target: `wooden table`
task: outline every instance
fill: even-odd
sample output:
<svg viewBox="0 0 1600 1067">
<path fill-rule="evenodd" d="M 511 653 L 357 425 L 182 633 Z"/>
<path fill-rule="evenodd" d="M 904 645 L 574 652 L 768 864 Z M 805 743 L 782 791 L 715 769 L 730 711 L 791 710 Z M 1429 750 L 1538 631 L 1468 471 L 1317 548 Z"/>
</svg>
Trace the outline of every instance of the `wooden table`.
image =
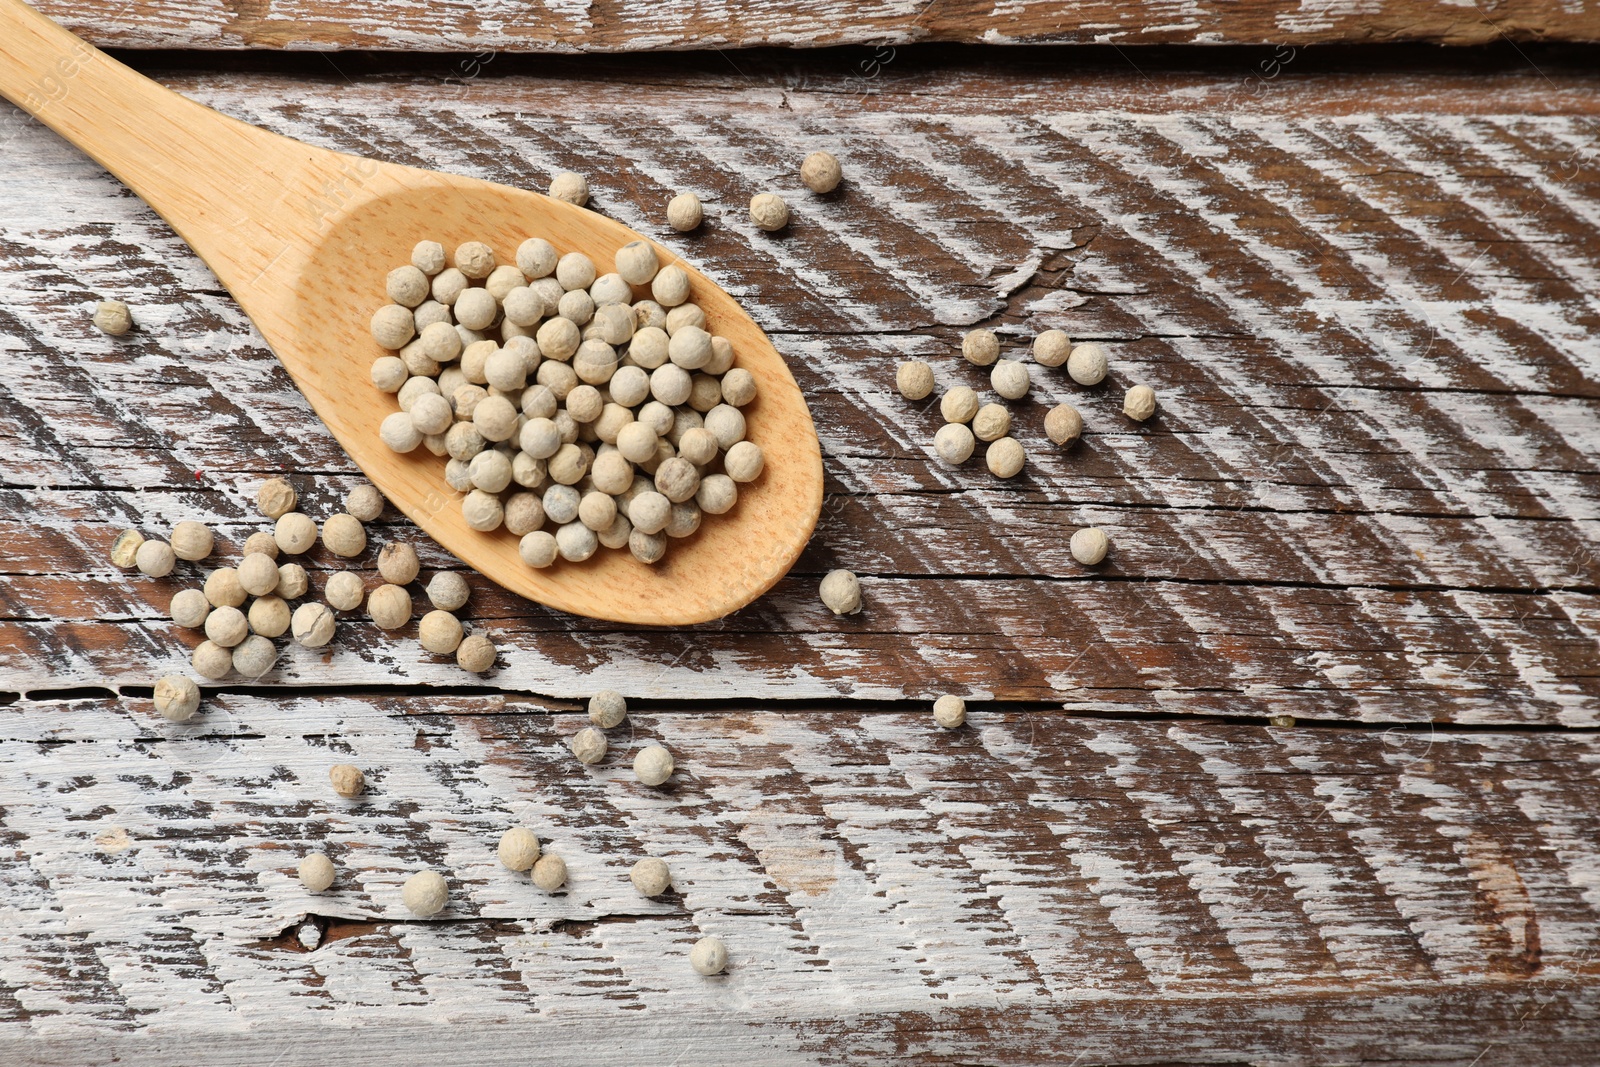
<svg viewBox="0 0 1600 1067">
<path fill-rule="evenodd" d="M 556 169 L 586 172 L 599 209 L 691 259 L 742 300 L 793 366 L 822 435 L 829 492 L 818 534 L 792 575 L 751 608 L 707 627 L 656 631 L 569 618 L 477 583 L 467 615 L 502 646 L 499 669 L 480 679 L 352 616 L 329 653 L 293 647 L 261 682 L 217 684 L 195 723 L 173 727 L 149 711 L 152 679 L 185 668 L 193 637 L 165 621 L 166 600 L 198 571 L 149 580 L 108 565 L 115 532 L 202 518 L 222 531 L 226 559 L 262 524 L 250 501 L 262 477 L 286 473 L 320 520 L 359 478 L 224 291 L 159 219 L 95 165 L 10 108 L 0 109 L 0 705 L 0 1061 L 8 1064 L 773 1063 L 1596 1063 L 1600 1055 L 1600 187 L 1600 66 L 1593 51 L 1528 43 L 1600 37 L 1593 4 L 1339 11 L 1293 23 L 1294 5 L 1218 5 L 1125 40 L 1270 42 L 1259 48 L 1198 52 L 857 46 L 819 52 L 731 51 L 741 44 L 1109 39 L 1096 4 L 994 15 L 941 5 L 852 19 L 851 9 L 688 16 L 660 7 L 567 5 L 497 24 L 493 7 L 338 11 L 325 2 L 197 8 L 141 0 L 117 10 L 64 0 L 46 10 L 110 45 L 196 49 L 284 46 L 476 51 L 465 56 L 129 54 L 152 75 L 215 108 L 306 141 L 541 189 Z M 894 392 L 896 362 L 927 358 L 944 385 L 985 383 L 958 343 L 977 324 L 1020 346 L 1049 326 L 1107 346 L 1113 373 L 1097 390 L 1035 365 L 1033 396 L 1013 406 L 1028 470 L 1010 482 L 932 458 L 938 407 Z M 591 691 L 622 689 L 634 710 L 605 764 L 584 769 L 564 749 Z M 496 863 L 498 833 L 521 821 L 570 865 L 567 891 L 546 896 Z M 1306 52 L 1310 40 L 1503 37 L 1490 52 Z M 399 882 L 423 865 L 450 872 L 450 911 L 421 922 L 400 907 Z M 819 576 L 837 566 L 862 575 L 866 610 L 837 619 L 817 601 Z M 797 160 L 818 146 L 841 156 L 847 184 L 821 199 L 798 187 Z M 672 747 L 681 772 L 661 791 L 632 781 L 631 751 L 649 739 Z M 655 902 L 634 894 L 625 871 L 645 853 L 668 859 L 676 888 Z M 779 236 L 754 230 L 743 205 L 768 188 L 788 196 L 795 222 Z M 292 870 L 316 846 L 343 866 L 337 892 L 307 896 Z M 102 296 L 129 301 L 140 328 L 123 341 L 96 334 L 87 311 Z M 1085 439 L 1063 451 L 1043 437 L 1043 412 L 1065 399 L 1084 411 Z M 665 199 L 686 187 L 706 198 L 708 225 L 683 236 L 664 227 Z M 729 974 L 702 980 L 684 955 L 707 932 L 729 944 Z M 1076 566 L 1065 542 L 1084 523 L 1111 533 L 1106 565 Z M 368 768 L 371 795 L 338 803 L 325 772 L 346 760 Z M 940 732 L 926 708 L 943 691 L 969 695 L 968 726 Z M 553 57 L 577 48 L 713 47 L 684 57 Z M 1123 390 L 1153 385 L 1162 409 L 1142 426 L 1120 415 Z M 373 527 L 373 546 L 418 535 L 392 514 Z M 425 570 L 454 565 L 424 539 Z"/>
</svg>

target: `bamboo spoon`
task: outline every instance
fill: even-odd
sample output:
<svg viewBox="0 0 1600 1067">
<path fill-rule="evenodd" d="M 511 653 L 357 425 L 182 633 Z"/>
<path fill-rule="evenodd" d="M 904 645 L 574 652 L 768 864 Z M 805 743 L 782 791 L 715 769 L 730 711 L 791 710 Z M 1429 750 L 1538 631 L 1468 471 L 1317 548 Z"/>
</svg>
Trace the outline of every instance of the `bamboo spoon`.
<svg viewBox="0 0 1600 1067">
<path fill-rule="evenodd" d="M 262 334 L 334 437 L 385 496 L 447 550 L 509 590 L 560 610 L 623 622 L 676 625 L 714 620 L 744 606 L 773 586 L 795 561 L 816 526 L 822 498 L 821 452 L 807 406 L 791 373 L 763 333 L 731 297 L 686 263 L 696 302 L 706 311 L 708 330 L 726 336 L 758 385 L 759 397 L 748 409 L 750 438 L 762 446 L 767 461 L 762 479 L 743 487 L 735 511 L 707 522 L 696 536 L 675 542 L 661 563 L 648 568 L 624 552 L 606 551 L 585 562 L 536 571 L 521 562 L 513 535 L 471 531 L 443 477 L 444 461 L 425 452 L 397 456 L 380 443 L 376 430 L 395 402 L 369 384 L 369 363 L 380 353 L 368 333 L 369 316 L 383 302 L 387 270 L 409 261 L 411 246 L 426 237 L 452 248 L 464 240 L 485 240 L 506 263 L 524 237 L 538 236 L 589 255 L 603 273 L 611 269 L 613 251 L 641 236 L 610 219 L 536 193 L 311 147 L 216 113 L 135 73 L 17 0 L 0 0 L 0 92 L 109 169 L 158 212 L 212 269 Z"/>
</svg>

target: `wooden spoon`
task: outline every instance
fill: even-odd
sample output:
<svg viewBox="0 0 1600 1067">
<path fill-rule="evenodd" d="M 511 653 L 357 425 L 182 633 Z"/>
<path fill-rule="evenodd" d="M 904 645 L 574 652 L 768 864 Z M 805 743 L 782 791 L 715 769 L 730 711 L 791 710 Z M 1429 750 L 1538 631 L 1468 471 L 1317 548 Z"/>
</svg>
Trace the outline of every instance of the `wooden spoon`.
<svg viewBox="0 0 1600 1067">
<path fill-rule="evenodd" d="M 698 534 L 672 543 L 664 559 L 650 568 L 623 552 L 603 549 L 587 562 L 536 570 L 520 561 L 515 536 L 469 529 L 443 476 L 445 461 L 425 451 L 395 455 L 377 437 L 379 422 L 397 408 L 393 397 L 372 387 L 368 368 L 381 351 L 368 333 L 371 314 L 383 303 L 386 272 L 409 262 L 412 245 L 430 238 L 450 249 L 467 240 L 484 240 L 505 263 L 529 235 L 590 255 L 603 274 L 612 268 L 614 250 L 642 235 L 595 213 L 532 192 L 311 147 L 219 114 L 137 74 L 16 0 L 0 0 L 0 92 L 109 169 L 158 212 L 210 267 L 254 323 L 334 437 L 391 502 L 457 557 L 506 588 L 553 608 L 621 622 L 676 625 L 714 620 L 742 607 L 773 586 L 799 556 L 821 513 L 822 467 L 815 429 L 797 384 L 767 337 L 731 297 L 686 263 L 694 300 L 706 311 L 707 329 L 732 341 L 738 363 L 756 379 L 759 398 L 747 408 L 749 437 L 764 448 L 765 471 L 725 516 L 709 516 Z"/>
</svg>

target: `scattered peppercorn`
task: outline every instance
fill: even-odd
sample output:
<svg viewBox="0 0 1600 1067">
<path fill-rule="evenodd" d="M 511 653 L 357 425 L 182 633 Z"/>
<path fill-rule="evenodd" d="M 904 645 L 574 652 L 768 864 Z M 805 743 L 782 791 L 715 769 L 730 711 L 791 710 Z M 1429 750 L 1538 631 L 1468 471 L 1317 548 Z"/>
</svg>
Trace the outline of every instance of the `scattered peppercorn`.
<svg viewBox="0 0 1600 1067">
<path fill-rule="evenodd" d="M 842 175 L 840 164 L 836 157 L 825 151 L 814 151 L 806 156 L 802 164 L 800 173 L 802 181 L 811 191 L 820 194 L 830 193 L 839 185 Z"/>
<path fill-rule="evenodd" d="M 1071 553 L 1076 561 L 1086 566 L 1093 566 L 1103 561 L 1109 550 L 1109 538 L 1100 528 L 1088 527 L 1076 531 L 1070 539 L 1069 546 Z"/>
<path fill-rule="evenodd" d="M 329 779 L 334 790 L 340 797 L 353 798 L 362 795 L 365 791 L 365 777 L 360 769 L 350 764 L 336 764 L 329 769 Z"/>
<path fill-rule="evenodd" d="M 299 864 L 297 870 L 298 877 L 305 889 L 310 892 L 319 893 L 331 888 L 336 876 L 336 868 L 330 858 L 322 853 L 311 853 L 304 857 Z"/>
<path fill-rule="evenodd" d="M 103 333 L 113 336 L 122 336 L 128 333 L 132 327 L 131 314 L 127 305 L 120 301 L 108 300 L 98 302 L 93 317 L 93 324 Z"/>
<path fill-rule="evenodd" d="M 201 694 L 197 685 L 188 677 L 180 675 L 168 675 L 159 679 L 154 686 L 153 705 L 158 714 L 169 721 L 184 722 L 192 718 L 198 710 L 201 702 Z"/>
<path fill-rule="evenodd" d="M 1083 425 L 1081 416 L 1077 410 L 1068 404 L 1062 403 L 1054 407 L 1047 413 L 1045 421 L 1045 431 L 1050 440 L 1059 445 L 1069 444 L 1078 439 L 1081 434 Z"/>
<path fill-rule="evenodd" d="M 501 837 L 497 851 L 498 857 L 503 865 L 513 871 L 526 871 L 531 869 L 539 858 L 541 850 L 538 838 L 532 831 L 521 827 L 514 827 L 506 831 Z"/>
<path fill-rule="evenodd" d="M 1123 408 L 1124 414 L 1137 421 L 1144 421 L 1154 414 L 1156 407 L 1155 394 L 1149 386 L 1137 385 L 1126 392 Z"/>
<path fill-rule="evenodd" d="M 633 763 L 634 772 L 639 781 L 648 786 L 660 786 L 670 778 L 675 769 L 675 762 L 669 751 L 663 746 L 653 745 L 643 748 L 635 757 Z"/>
<path fill-rule="evenodd" d="M 402 901 L 409 910 L 420 917 L 430 917 L 444 910 L 449 900 L 448 885 L 444 877 L 435 871 L 425 870 L 412 875 L 402 886 Z"/>
<path fill-rule="evenodd" d="M 667 863 L 657 858 L 647 857 L 637 861 L 630 870 L 630 880 L 638 892 L 645 897 L 655 898 L 668 890 L 671 885 L 671 876 Z"/>
<path fill-rule="evenodd" d="M 862 605 L 862 596 L 859 580 L 855 574 L 846 569 L 836 569 L 828 573 L 821 582 L 819 592 L 822 601 L 835 615 L 852 615 L 860 612 Z"/>
<path fill-rule="evenodd" d="M 964 700 L 957 696 L 947 694 L 939 697 L 935 702 L 933 708 L 933 717 L 937 725 L 948 730 L 953 730 L 964 724 L 966 715 L 966 705 Z"/>
<path fill-rule="evenodd" d="M 690 953 L 690 963 L 694 970 L 701 975 L 708 976 L 719 974 L 725 970 L 728 960 L 727 950 L 720 939 L 708 936 L 697 941 Z"/>
<path fill-rule="evenodd" d="M 755 194 L 750 203 L 750 215 L 753 222 L 762 230 L 771 232 L 783 229 L 789 223 L 789 210 L 782 198 L 772 193 Z"/>
</svg>

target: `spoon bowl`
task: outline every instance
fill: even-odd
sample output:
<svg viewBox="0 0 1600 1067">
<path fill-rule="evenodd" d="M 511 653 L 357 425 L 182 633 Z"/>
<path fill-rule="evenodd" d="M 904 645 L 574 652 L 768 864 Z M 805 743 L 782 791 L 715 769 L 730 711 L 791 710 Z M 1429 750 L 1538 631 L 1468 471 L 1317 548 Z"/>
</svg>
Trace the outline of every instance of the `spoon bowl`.
<svg viewBox="0 0 1600 1067">
<path fill-rule="evenodd" d="M 727 292 L 653 242 L 664 265 L 675 261 L 691 276 L 691 299 L 705 311 L 708 332 L 726 337 L 757 385 L 757 399 L 745 408 L 748 438 L 761 446 L 767 463 L 759 480 L 742 486 L 733 511 L 708 518 L 692 537 L 672 540 L 662 561 L 647 567 L 625 551 L 602 549 L 587 561 L 537 570 L 521 562 L 517 538 L 503 530 L 483 534 L 468 527 L 444 476 L 445 460 L 424 450 L 396 455 L 379 440 L 378 426 L 398 404 L 370 383 L 370 363 L 384 353 L 368 332 L 371 314 L 385 302 L 386 273 L 407 262 L 417 241 L 436 240 L 449 250 L 468 240 L 483 241 L 504 264 L 528 237 L 545 237 L 561 252 L 582 251 L 606 274 L 618 248 L 643 236 L 610 219 L 534 192 L 315 148 L 220 115 L 131 71 L 16 0 L 0 0 L 0 92 L 95 158 L 160 213 L 207 263 L 255 324 L 310 404 L 352 459 L 393 504 L 457 558 L 509 590 L 559 610 L 621 622 L 675 626 L 710 621 L 742 608 L 773 586 L 793 564 L 814 530 L 822 502 L 822 467 L 816 431 L 798 385 L 764 333 Z"/>
</svg>

